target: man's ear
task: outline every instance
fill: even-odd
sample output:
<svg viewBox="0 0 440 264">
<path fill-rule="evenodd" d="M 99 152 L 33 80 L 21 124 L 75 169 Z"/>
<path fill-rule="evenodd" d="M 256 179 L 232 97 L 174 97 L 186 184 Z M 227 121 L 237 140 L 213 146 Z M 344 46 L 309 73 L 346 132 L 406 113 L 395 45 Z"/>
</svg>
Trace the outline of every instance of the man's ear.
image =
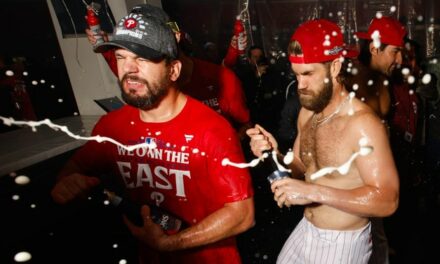
<svg viewBox="0 0 440 264">
<path fill-rule="evenodd" d="M 373 42 L 372 41 L 369 45 L 369 50 L 371 54 L 372 55 L 378 54 L 376 53 L 380 50 L 376 47 L 375 47 Z"/>
<path fill-rule="evenodd" d="M 176 82 L 179 77 L 181 72 L 182 64 L 180 60 L 174 60 L 171 62 L 170 73 L 170 80 L 174 82 L 175 80 Z"/>
<path fill-rule="evenodd" d="M 330 67 L 330 73 L 332 78 L 337 78 L 341 70 L 342 66 L 342 60 L 344 60 L 344 58 L 340 57 L 341 58 L 334 59 L 331 64 Z"/>
</svg>

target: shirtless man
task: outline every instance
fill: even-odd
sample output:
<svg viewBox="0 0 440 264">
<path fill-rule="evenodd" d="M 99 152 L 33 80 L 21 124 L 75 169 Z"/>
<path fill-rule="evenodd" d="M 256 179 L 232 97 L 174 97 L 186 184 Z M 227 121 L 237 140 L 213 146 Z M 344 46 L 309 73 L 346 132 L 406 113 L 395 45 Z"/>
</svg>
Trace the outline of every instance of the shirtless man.
<svg viewBox="0 0 440 264">
<path fill-rule="evenodd" d="M 399 184 L 398 177 L 389 145 L 385 127 L 381 121 L 367 105 L 355 98 L 351 100 L 344 84 L 344 79 L 349 57 L 355 56 L 354 52 L 344 50 L 343 36 L 338 26 L 330 21 L 321 19 L 306 22 L 299 27 L 292 37 L 289 46 L 289 57 L 292 69 L 298 79 L 298 91 L 302 107 L 298 120 L 298 135 L 293 146 L 295 158 L 289 166 L 292 170 L 292 176 L 275 181 L 271 185 L 275 200 L 279 206 L 305 205 L 304 217 L 287 240 L 276 263 L 368 263 L 372 248 L 369 218 L 389 216 L 398 208 Z M 261 157 L 263 151 L 269 150 L 278 151 L 278 145 L 273 136 L 258 125 L 246 132 L 251 138 L 251 149 L 256 156 Z M 374 150 L 370 154 L 357 157 L 346 174 L 334 172 L 314 180 L 310 179 L 311 174 L 325 167 L 337 167 L 345 163 L 353 153 L 359 151 L 361 138 Z"/>
</svg>

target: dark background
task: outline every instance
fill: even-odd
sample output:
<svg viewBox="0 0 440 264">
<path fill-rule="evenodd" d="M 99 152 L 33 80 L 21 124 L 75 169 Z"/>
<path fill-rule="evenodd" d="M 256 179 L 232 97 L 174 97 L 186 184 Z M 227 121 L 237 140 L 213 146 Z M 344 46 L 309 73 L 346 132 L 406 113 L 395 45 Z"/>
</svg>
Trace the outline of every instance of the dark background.
<svg viewBox="0 0 440 264">
<path fill-rule="evenodd" d="M 122 224 L 120 216 L 113 208 L 106 206 L 98 199 L 62 207 L 54 204 L 49 195 L 58 170 L 72 153 L 65 154 L 16 172 L 30 177 L 31 183 L 23 186 L 15 184 L 14 179 L 7 175 L 0 178 L 0 263 L 14 263 L 13 256 L 20 251 L 28 251 L 33 255 L 30 263 L 118 263 L 123 258 L 134 264 L 136 248 L 130 235 Z M 24 79 L 37 119 L 71 116 L 78 111 L 51 18 L 45 0 L 1 0 L 0 5 L 0 29 L 2 33 L 0 44 L 0 57 L 5 61 L 0 71 L 0 115 L 9 117 L 15 115 L 10 94 L 12 88 L 4 71 L 15 66 L 14 58 L 24 58 L 23 65 L 30 74 Z M 269 57 L 285 50 L 288 39 L 298 24 L 316 14 L 342 23 L 344 17 L 346 27 L 352 26 L 349 13 L 356 10 L 358 30 L 366 30 L 369 21 L 379 9 L 387 13 L 392 5 L 399 6 L 399 17 L 406 24 L 411 21 L 413 37 L 425 48 L 427 26 L 430 22 L 425 18 L 434 17 L 436 48 L 440 47 L 439 25 L 440 11 L 439 5 L 434 0 L 382 1 L 347 1 L 251 0 L 249 9 L 252 27 L 247 28 L 252 34 L 252 43 L 263 46 Z M 391 217 L 385 219 L 385 225 L 392 251 L 391 263 L 439 263 L 437 240 L 439 236 L 439 199 L 429 182 L 420 182 L 402 197 L 398 211 Z M 302 208 L 298 207 L 289 210 L 277 208 L 265 178 L 270 171 L 260 167 L 252 170 L 256 204 L 256 226 L 239 237 L 239 244 L 244 263 L 274 263 L 281 247 L 301 216 Z M 203 45 L 209 41 L 216 44 L 220 55 L 224 53 L 229 44 L 235 16 L 241 8 L 240 0 L 165 0 L 162 6 L 193 39 L 194 56 L 205 57 Z M 0 125 L 0 133 L 17 128 Z M 78 11 L 77 21 L 83 21 L 83 15 Z M 12 200 L 12 195 L 20 195 L 20 200 Z M 338 11 L 344 11 L 345 16 L 337 16 Z M 423 16 L 422 20 L 416 20 L 417 16 Z M 30 84 L 37 79 L 38 85 Z M 63 103 L 58 102 L 58 98 L 63 98 Z M 119 246 L 113 249 L 115 243 Z"/>
</svg>

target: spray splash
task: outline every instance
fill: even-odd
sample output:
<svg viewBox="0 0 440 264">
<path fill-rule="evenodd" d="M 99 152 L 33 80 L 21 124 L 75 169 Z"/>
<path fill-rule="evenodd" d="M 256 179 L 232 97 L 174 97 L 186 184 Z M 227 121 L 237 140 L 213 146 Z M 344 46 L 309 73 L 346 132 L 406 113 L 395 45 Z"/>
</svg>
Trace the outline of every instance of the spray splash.
<svg viewBox="0 0 440 264">
<path fill-rule="evenodd" d="M 22 126 L 23 125 L 31 127 L 32 131 L 36 132 L 36 127 L 46 125 L 56 131 L 61 131 L 73 138 L 78 140 L 95 141 L 100 143 L 103 142 L 110 142 L 120 147 L 129 151 L 132 151 L 139 148 L 156 148 L 156 145 L 154 141 L 151 141 L 139 144 L 128 146 L 124 145 L 121 143 L 111 138 L 107 137 L 98 136 L 88 137 L 77 135 L 71 132 L 66 126 L 62 126 L 52 123 L 49 119 L 45 119 L 40 121 L 17 121 L 12 118 L 6 118 L 0 115 L 0 119 L 1 119 L 5 125 L 9 126 L 14 125 Z"/>
<path fill-rule="evenodd" d="M 373 147 L 371 146 L 367 146 L 366 144 L 366 140 L 367 139 L 363 138 L 359 141 L 360 148 L 358 152 L 353 153 L 349 159 L 339 167 L 325 167 L 310 175 L 310 178 L 312 181 L 331 173 L 335 172 L 336 171 L 341 174 L 343 175 L 347 174 L 350 168 L 353 161 L 360 155 L 360 156 L 364 156 L 368 155 L 373 151 Z"/>
<path fill-rule="evenodd" d="M 61 131 L 73 138 L 79 140 L 96 141 L 100 143 L 103 142 L 109 142 L 129 151 L 132 151 L 139 148 L 150 148 L 152 149 L 157 147 L 154 141 L 149 141 L 144 143 L 128 146 L 125 145 L 111 138 L 98 136 L 86 137 L 74 134 L 65 126 L 56 125 L 48 119 L 45 119 L 41 121 L 17 121 L 12 118 L 6 118 L 0 115 L 0 118 L 6 126 L 16 125 L 21 126 L 23 125 L 31 127 L 34 132 L 36 131 L 36 127 L 46 125 L 56 131 Z M 359 143 L 361 147 L 360 150 L 352 155 L 349 160 L 339 167 L 326 167 L 314 173 L 310 176 L 311 180 L 315 180 L 327 174 L 337 171 L 342 174 L 346 174 L 355 158 L 360 155 L 363 156 L 370 154 L 374 148 L 370 146 L 366 146 L 366 139 L 362 138 Z M 222 166 L 233 166 L 239 168 L 255 167 L 268 156 L 263 156 L 260 158 L 255 159 L 248 163 L 236 163 L 225 157 L 222 161 Z M 293 152 L 289 151 L 285 157 L 285 165 L 290 163 L 294 160 Z M 280 165 L 275 152 L 271 152 L 272 156 L 277 165 L 280 170 L 289 171 Z M 354 94 L 350 94 L 350 98 L 351 100 Z"/>
</svg>

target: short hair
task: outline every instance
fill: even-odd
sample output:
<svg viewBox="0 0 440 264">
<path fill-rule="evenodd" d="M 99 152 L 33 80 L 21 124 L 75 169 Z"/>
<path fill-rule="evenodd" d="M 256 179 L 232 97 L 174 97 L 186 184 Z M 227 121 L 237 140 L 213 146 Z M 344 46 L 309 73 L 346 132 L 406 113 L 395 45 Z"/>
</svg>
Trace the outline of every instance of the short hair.
<svg viewBox="0 0 440 264">
<path fill-rule="evenodd" d="M 373 40 L 359 39 L 360 50 L 359 51 L 358 60 L 364 65 L 369 67 L 369 66 L 371 62 L 371 58 L 372 58 L 370 50 L 370 44 L 372 41 Z M 382 51 L 389 45 L 382 42 L 379 48 Z"/>
<path fill-rule="evenodd" d="M 303 52 L 301 46 L 299 42 L 295 40 L 291 40 L 293 41 L 289 42 L 288 49 L 288 55 L 299 55 L 303 54 Z"/>
</svg>

